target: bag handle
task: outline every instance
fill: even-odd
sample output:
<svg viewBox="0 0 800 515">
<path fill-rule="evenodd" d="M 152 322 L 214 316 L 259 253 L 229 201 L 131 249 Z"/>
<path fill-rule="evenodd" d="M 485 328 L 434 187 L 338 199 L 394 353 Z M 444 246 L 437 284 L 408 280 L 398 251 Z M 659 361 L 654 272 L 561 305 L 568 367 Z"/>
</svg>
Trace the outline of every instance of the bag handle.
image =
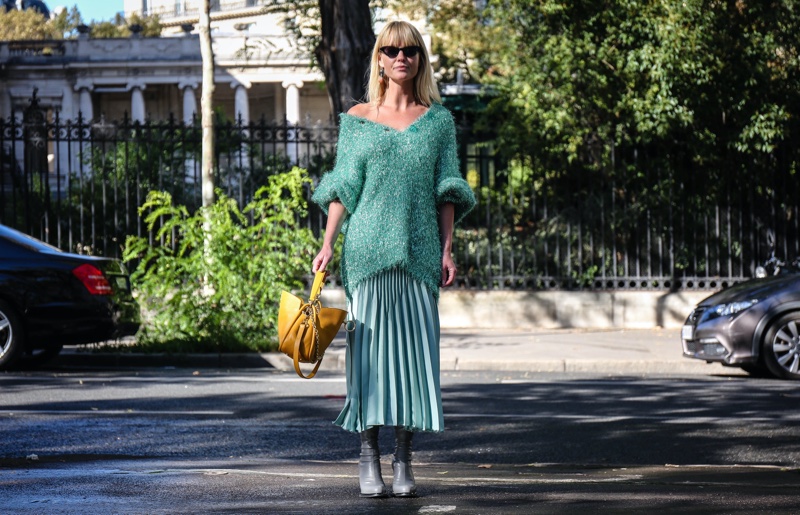
<svg viewBox="0 0 800 515">
<path fill-rule="evenodd" d="M 321 270 L 316 273 L 311 289 L 309 299 L 310 303 L 317 299 L 321 293 L 321 291 L 329 274 L 326 270 Z"/>
</svg>

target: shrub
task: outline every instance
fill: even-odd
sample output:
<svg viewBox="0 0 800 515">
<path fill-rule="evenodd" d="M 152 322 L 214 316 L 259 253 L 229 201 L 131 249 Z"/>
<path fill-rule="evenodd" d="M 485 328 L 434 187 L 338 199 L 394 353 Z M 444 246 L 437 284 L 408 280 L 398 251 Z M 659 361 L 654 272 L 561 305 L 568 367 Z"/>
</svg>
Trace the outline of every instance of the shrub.
<svg viewBox="0 0 800 515">
<path fill-rule="evenodd" d="M 184 205 L 174 205 L 170 193 L 152 191 L 139 211 L 150 232 L 150 237 L 128 236 L 123 260 L 136 263 L 131 278 L 139 301 L 145 313 L 145 322 L 137 337 L 138 347 L 186 351 L 212 351 L 273 350 L 276 346 L 278 305 L 281 291 L 303 289 L 302 277 L 310 272 L 312 258 L 320 245 L 309 229 L 299 227 L 299 221 L 306 215 L 305 191 L 310 183 L 305 170 L 295 167 L 292 171 L 271 176 L 267 184 L 256 192 L 254 200 L 241 209 L 236 202 L 219 191 L 215 205 L 191 213 Z"/>
</svg>

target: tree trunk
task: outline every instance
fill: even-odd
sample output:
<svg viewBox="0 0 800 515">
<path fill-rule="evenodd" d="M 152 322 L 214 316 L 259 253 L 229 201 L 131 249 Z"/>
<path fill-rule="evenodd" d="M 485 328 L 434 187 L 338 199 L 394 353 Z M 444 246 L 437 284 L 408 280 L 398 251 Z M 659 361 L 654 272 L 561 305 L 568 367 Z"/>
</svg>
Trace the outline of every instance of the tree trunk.
<svg viewBox="0 0 800 515">
<path fill-rule="evenodd" d="M 214 145 L 213 106 L 212 99 L 215 88 L 214 79 L 214 60 L 211 37 L 210 22 L 210 0 L 199 0 L 201 5 L 198 28 L 202 61 L 202 89 L 200 110 L 201 114 L 202 141 L 201 150 L 201 168 L 202 202 L 203 206 L 214 205 Z"/>
<path fill-rule="evenodd" d="M 201 168 L 202 204 L 204 208 L 209 208 L 215 203 L 214 178 L 214 143 L 213 94 L 215 89 L 214 78 L 214 59 L 212 46 L 210 20 L 210 0 L 200 0 L 200 11 L 198 28 L 202 62 L 202 90 L 200 107 L 201 113 Z M 205 269 L 202 279 L 202 295 L 207 298 L 211 297 L 214 292 L 210 270 L 212 266 L 211 246 L 212 242 L 212 226 L 210 216 L 210 210 L 206 209 L 204 213 L 204 247 Z"/>
<path fill-rule="evenodd" d="M 319 0 L 321 16 L 321 38 L 315 54 L 325 76 L 327 90 L 334 114 L 345 112 L 356 103 L 364 99 L 368 77 L 370 55 L 375 42 L 369 0 Z"/>
</svg>

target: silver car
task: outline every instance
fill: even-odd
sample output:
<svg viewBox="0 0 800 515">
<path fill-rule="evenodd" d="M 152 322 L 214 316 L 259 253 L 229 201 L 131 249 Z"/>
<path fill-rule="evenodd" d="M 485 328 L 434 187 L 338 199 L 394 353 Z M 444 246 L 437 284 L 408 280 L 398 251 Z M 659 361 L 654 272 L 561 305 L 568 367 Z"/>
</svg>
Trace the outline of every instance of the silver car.
<svg viewBox="0 0 800 515">
<path fill-rule="evenodd" d="M 742 282 L 712 295 L 700 302 L 688 317 L 682 329 L 683 356 L 741 368 L 755 375 L 769 375 L 786 379 L 800 379 L 800 273 L 785 273 L 778 275 Z"/>
</svg>

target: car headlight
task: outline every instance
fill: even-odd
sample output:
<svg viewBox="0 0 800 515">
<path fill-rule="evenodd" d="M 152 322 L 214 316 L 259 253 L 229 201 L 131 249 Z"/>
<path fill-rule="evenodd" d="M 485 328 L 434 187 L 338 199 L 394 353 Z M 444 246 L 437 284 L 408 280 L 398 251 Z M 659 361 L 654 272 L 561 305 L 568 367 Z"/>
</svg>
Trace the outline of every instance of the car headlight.
<svg viewBox="0 0 800 515">
<path fill-rule="evenodd" d="M 713 307 L 710 311 L 717 317 L 733 315 L 747 309 L 759 302 L 758 299 L 750 299 L 752 300 L 741 301 L 724 304 L 720 304 Z"/>
</svg>

